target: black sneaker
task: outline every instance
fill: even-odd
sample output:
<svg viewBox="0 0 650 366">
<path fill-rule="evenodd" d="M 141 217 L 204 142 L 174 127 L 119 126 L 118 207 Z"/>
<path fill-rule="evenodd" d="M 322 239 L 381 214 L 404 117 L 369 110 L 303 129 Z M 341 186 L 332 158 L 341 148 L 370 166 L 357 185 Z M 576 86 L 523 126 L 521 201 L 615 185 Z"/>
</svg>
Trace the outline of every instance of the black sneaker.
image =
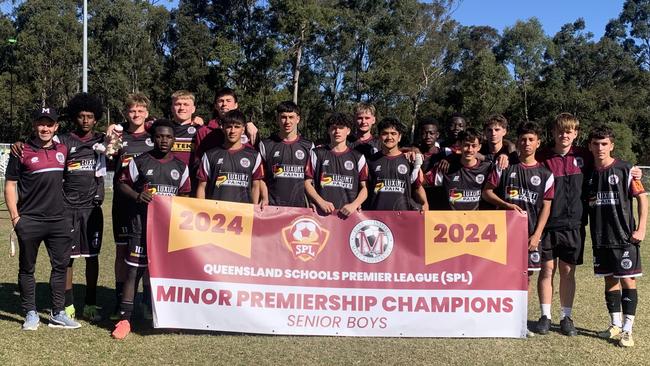
<svg viewBox="0 0 650 366">
<path fill-rule="evenodd" d="M 536 329 L 536 333 L 543 335 L 548 334 L 549 330 L 550 330 L 551 322 L 546 316 L 541 316 L 537 323 Z"/>
<path fill-rule="evenodd" d="M 567 336 L 575 336 L 577 335 L 577 331 L 575 327 L 571 318 L 567 316 L 568 317 L 566 317 L 560 321 L 560 329 L 563 334 Z"/>
</svg>

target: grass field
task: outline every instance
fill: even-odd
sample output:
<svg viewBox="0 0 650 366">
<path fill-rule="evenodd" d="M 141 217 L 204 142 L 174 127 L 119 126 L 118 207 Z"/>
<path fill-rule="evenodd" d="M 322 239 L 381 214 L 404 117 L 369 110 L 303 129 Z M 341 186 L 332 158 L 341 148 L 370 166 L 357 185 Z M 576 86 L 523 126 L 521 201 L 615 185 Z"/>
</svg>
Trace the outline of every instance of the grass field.
<svg viewBox="0 0 650 366">
<path fill-rule="evenodd" d="M 10 224 L 5 210 L 0 215 L 0 365 L 69 365 L 180 364 L 445 364 L 457 365 L 476 364 L 650 364 L 650 323 L 647 319 L 650 288 L 644 280 L 639 281 L 640 303 L 638 307 L 634 331 L 636 347 L 632 349 L 622 349 L 595 336 L 595 332 L 607 327 L 609 319 L 604 303 L 602 281 L 592 276 L 590 245 L 588 240 L 584 265 L 577 270 L 578 286 L 574 311 L 574 321 L 580 332 L 577 337 L 568 338 L 558 333 L 559 309 L 557 288 L 553 305 L 554 329 L 549 335 L 520 340 L 502 339 L 419 339 L 307 337 L 268 336 L 160 330 L 155 330 L 145 323 L 136 321 L 133 333 L 124 341 L 115 341 L 109 336 L 114 324 L 108 321 L 95 325 L 82 321 L 82 328 L 75 330 L 49 329 L 46 324 L 49 301 L 49 265 L 46 251 L 42 247 L 37 264 L 37 303 L 41 312 L 42 325 L 36 332 L 24 332 L 19 330 L 23 319 L 16 285 L 18 260 L 9 256 L 8 241 Z M 106 214 L 104 245 L 100 258 L 99 302 L 108 310 L 113 306 L 113 273 L 114 247 L 112 239 L 109 203 L 104 210 Z M 531 294 L 529 319 L 535 321 L 540 315 L 536 296 Z M 84 284 L 84 264 L 82 260 L 75 263 L 75 283 Z M 76 285 L 77 310 L 82 308 L 84 285 Z M 646 266 L 650 265 L 649 249 L 643 252 Z M 643 246 L 650 244 L 650 240 L 646 239 Z"/>
</svg>

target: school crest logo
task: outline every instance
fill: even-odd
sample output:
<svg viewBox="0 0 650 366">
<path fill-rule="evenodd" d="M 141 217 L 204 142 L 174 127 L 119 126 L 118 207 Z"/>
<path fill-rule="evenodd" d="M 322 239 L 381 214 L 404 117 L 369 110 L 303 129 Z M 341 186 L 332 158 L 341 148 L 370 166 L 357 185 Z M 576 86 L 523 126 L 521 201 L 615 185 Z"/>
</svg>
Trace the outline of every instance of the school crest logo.
<svg viewBox="0 0 650 366">
<path fill-rule="evenodd" d="M 539 186 L 541 183 L 541 179 L 540 177 L 535 175 L 536 176 L 532 176 L 530 182 L 531 180 L 531 184 L 533 184 L 535 186 Z"/>
<path fill-rule="evenodd" d="M 346 170 L 353 170 L 354 166 L 354 164 L 353 162 L 348 160 L 349 161 L 345 161 L 344 166 Z"/>
<path fill-rule="evenodd" d="M 304 151 L 300 150 L 295 151 L 295 154 L 294 154 L 297 159 L 302 160 L 305 158 L 305 154 Z"/>
<path fill-rule="evenodd" d="M 582 168 L 584 165 L 584 159 L 581 157 L 575 157 L 574 163 L 576 167 Z"/>
<path fill-rule="evenodd" d="M 402 164 L 400 164 L 397 169 L 400 174 L 406 174 L 408 171 L 408 169 L 406 165 Z"/>
<path fill-rule="evenodd" d="M 349 239 L 349 245 L 354 255 L 363 262 L 372 264 L 381 262 L 391 255 L 394 245 L 394 240 L 392 232 L 388 226 L 382 222 L 377 220 L 364 220 L 356 225 L 351 231 Z"/>
<path fill-rule="evenodd" d="M 248 158 L 243 158 L 241 159 L 240 160 L 240 165 L 245 168 L 251 167 L 250 166 L 251 162 L 250 161 Z"/>
<path fill-rule="evenodd" d="M 60 163 L 63 164 L 65 160 L 65 157 L 63 153 L 59 152 L 57 152 L 55 156 L 56 160 Z"/>
<path fill-rule="evenodd" d="M 482 184 L 484 182 L 485 176 L 482 174 L 480 174 L 476 176 L 475 180 L 477 184 Z"/>
<path fill-rule="evenodd" d="M 177 169 L 172 169 L 174 170 L 171 170 L 170 174 L 173 180 L 178 180 L 180 178 L 180 174 Z"/>
<path fill-rule="evenodd" d="M 30 161 L 32 162 L 30 163 L 37 163 L 39 162 L 39 158 L 36 156 L 34 157 L 32 157 Z"/>
<path fill-rule="evenodd" d="M 195 134 L 197 130 L 196 129 L 195 127 L 191 126 L 187 129 L 188 134 Z"/>
<path fill-rule="evenodd" d="M 621 261 L 621 267 L 626 270 L 627 270 L 631 269 L 633 264 L 631 260 L 627 258 L 626 258 Z"/>
<path fill-rule="evenodd" d="M 145 144 L 148 146 L 153 147 L 154 145 L 151 139 L 152 138 L 148 138 L 145 140 Z"/>
<path fill-rule="evenodd" d="M 294 259 L 298 259 L 304 262 L 315 260 L 318 255 L 324 250 L 329 238 L 329 231 L 321 227 L 318 221 L 310 217 L 303 216 L 296 219 L 289 225 L 282 229 L 282 235 L 285 246 L 293 255 Z"/>
<path fill-rule="evenodd" d="M 531 262 L 535 263 L 539 263 L 540 261 L 540 256 L 539 252 L 531 252 L 530 254 L 530 258 Z"/>
<path fill-rule="evenodd" d="M 619 182 L 619 177 L 617 175 L 611 174 L 613 175 L 609 175 L 608 180 L 609 184 L 612 185 L 617 185 Z"/>
</svg>

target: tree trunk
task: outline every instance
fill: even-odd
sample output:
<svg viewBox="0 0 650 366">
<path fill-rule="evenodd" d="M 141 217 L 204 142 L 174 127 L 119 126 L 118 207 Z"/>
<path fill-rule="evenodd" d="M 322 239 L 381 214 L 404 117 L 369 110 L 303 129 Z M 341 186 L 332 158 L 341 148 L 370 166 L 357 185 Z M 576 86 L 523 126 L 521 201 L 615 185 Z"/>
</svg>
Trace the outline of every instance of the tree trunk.
<svg viewBox="0 0 650 366">
<path fill-rule="evenodd" d="M 304 21 L 301 27 L 301 33 L 296 53 L 296 58 L 294 67 L 293 80 L 293 102 L 298 104 L 298 90 L 299 86 L 300 66 L 304 41 L 306 27 L 306 23 Z"/>
<path fill-rule="evenodd" d="M 524 77 L 522 80 L 523 84 L 524 100 L 524 107 L 525 121 L 529 121 L 528 114 L 527 92 L 526 80 Z"/>
</svg>

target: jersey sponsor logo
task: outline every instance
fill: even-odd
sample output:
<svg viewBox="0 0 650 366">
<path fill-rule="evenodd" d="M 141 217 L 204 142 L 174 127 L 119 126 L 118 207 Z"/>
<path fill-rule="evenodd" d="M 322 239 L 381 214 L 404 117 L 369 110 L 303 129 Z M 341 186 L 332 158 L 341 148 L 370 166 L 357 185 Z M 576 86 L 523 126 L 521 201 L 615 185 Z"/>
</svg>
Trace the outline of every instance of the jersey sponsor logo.
<svg viewBox="0 0 650 366">
<path fill-rule="evenodd" d="M 342 188 L 348 190 L 353 190 L 353 185 L 354 179 L 352 176 L 348 176 L 337 174 L 329 174 L 323 173 L 320 180 L 321 186 L 325 188 L 330 187 L 336 188 L 334 187 Z"/>
<path fill-rule="evenodd" d="M 251 162 L 250 161 L 248 158 L 241 158 L 240 161 L 240 165 L 245 168 L 251 167 L 250 166 Z"/>
<path fill-rule="evenodd" d="M 153 147 L 154 145 L 151 139 L 152 138 L 146 138 L 145 143 L 148 146 Z"/>
<path fill-rule="evenodd" d="M 302 160 L 305 158 L 305 154 L 304 151 L 300 150 L 296 150 L 294 154 L 297 159 Z"/>
<path fill-rule="evenodd" d="M 344 168 L 347 170 L 353 170 L 354 168 L 354 164 L 353 162 L 348 160 L 344 162 Z"/>
<path fill-rule="evenodd" d="M 304 179 L 304 167 L 300 165 L 275 164 L 272 168 L 273 174 L 275 178 L 289 178 Z"/>
<path fill-rule="evenodd" d="M 173 145 L 171 151 L 174 152 L 191 152 L 193 149 L 193 144 L 190 142 L 176 141 Z"/>
<path fill-rule="evenodd" d="M 178 187 L 176 186 L 167 185 L 163 184 L 150 184 L 144 189 L 148 189 L 151 194 L 163 196 L 176 196 L 178 191 Z"/>
<path fill-rule="evenodd" d="M 535 175 L 536 176 L 532 176 L 530 180 L 532 185 L 536 186 L 539 186 L 541 183 L 541 178 L 539 176 Z"/>
<path fill-rule="evenodd" d="M 614 205 L 618 205 L 620 202 L 619 192 L 604 191 L 602 192 L 596 192 L 595 196 L 590 197 L 589 201 L 589 205 L 593 207 L 594 206 Z"/>
<path fill-rule="evenodd" d="M 535 205 L 539 196 L 539 193 L 522 188 L 512 186 L 508 186 L 506 189 L 507 199 L 511 201 L 518 201 L 530 203 Z"/>
<path fill-rule="evenodd" d="M 406 174 L 408 171 L 408 169 L 406 165 L 402 164 L 400 164 L 397 169 L 399 174 Z"/>
<path fill-rule="evenodd" d="M 180 174 L 177 169 L 172 169 L 170 173 L 171 176 L 173 180 L 178 180 L 180 178 Z"/>
<path fill-rule="evenodd" d="M 449 202 L 452 203 L 478 202 L 480 201 L 481 194 L 481 190 L 467 190 L 451 189 L 449 193 Z"/>
<path fill-rule="evenodd" d="M 63 153 L 59 152 L 58 151 L 55 155 L 56 160 L 60 163 L 63 164 L 65 160 L 65 157 Z"/>
<path fill-rule="evenodd" d="M 628 270 L 632 268 L 633 264 L 633 262 L 628 258 L 626 258 L 621 261 L 621 267 L 626 270 Z"/>
<path fill-rule="evenodd" d="M 69 172 L 74 171 L 94 171 L 95 169 L 95 160 L 93 159 L 82 159 L 84 160 L 74 161 L 68 161 L 67 165 L 67 169 Z"/>
<path fill-rule="evenodd" d="M 485 178 L 486 177 L 482 174 L 478 174 L 475 178 L 476 183 L 481 184 L 484 182 Z"/>
<path fill-rule="evenodd" d="M 406 184 L 403 180 L 395 179 L 384 179 L 384 180 L 377 182 L 374 188 L 374 193 L 385 192 L 392 192 L 404 194 L 405 190 Z"/>
<path fill-rule="evenodd" d="M 382 222 L 377 220 L 364 220 L 356 225 L 352 230 L 349 237 L 349 245 L 354 255 L 363 262 L 368 263 L 378 263 L 389 257 L 392 252 L 394 245 L 394 240 L 392 232 L 388 226 Z"/>
<path fill-rule="evenodd" d="M 608 176 L 608 181 L 610 185 L 617 185 L 619 182 L 619 177 L 617 175 L 613 174 Z"/>
<path fill-rule="evenodd" d="M 30 161 L 32 162 L 30 163 L 37 163 L 39 162 L 39 158 L 37 156 L 33 156 L 35 157 L 32 157 Z"/>
<path fill-rule="evenodd" d="M 294 259 L 298 259 L 304 262 L 315 260 L 318 255 L 325 249 L 329 236 L 329 231 L 321 227 L 318 221 L 310 217 L 302 217 L 295 219 L 289 226 L 283 227 L 282 232 L 283 240 L 286 248 L 293 254 Z"/>
<path fill-rule="evenodd" d="M 197 131 L 195 127 L 191 126 L 187 129 L 187 133 L 189 134 L 193 134 L 192 135 L 196 133 L 196 131 Z"/>
<path fill-rule="evenodd" d="M 249 174 L 239 173 L 227 172 L 219 175 L 214 183 L 216 187 L 226 186 L 239 187 L 249 187 Z"/>
</svg>

